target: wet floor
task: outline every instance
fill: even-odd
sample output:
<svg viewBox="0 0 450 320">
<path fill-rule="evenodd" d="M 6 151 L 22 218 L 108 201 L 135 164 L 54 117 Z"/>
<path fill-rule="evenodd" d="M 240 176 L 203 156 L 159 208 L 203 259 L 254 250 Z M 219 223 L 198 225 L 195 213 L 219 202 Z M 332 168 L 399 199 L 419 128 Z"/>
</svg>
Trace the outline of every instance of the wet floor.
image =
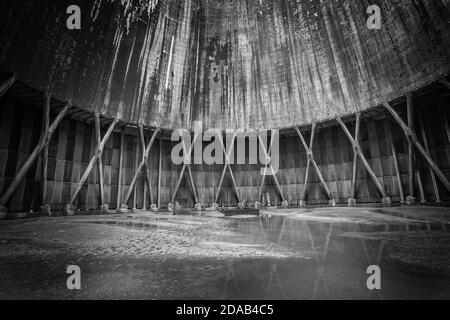
<svg viewBox="0 0 450 320">
<path fill-rule="evenodd" d="M 275 210 L 262 212 L 261 217 L 249 216 L 218 218 L 179 216 L 173 217 L 149 214 L 41 219 L 0 222 L 0 298 L 5 299 L 277 299 L 450 299 L 450 229 L 447 223 L 389 216 L 375 210 L 351 209 Z M 82 290 L 76 291 L 67 290 L 67 265 L 77 265 L 81 268 Z M 367 268 L 374 264 L 381 268 L 381 290 L 371 291 L 367 288 Z"/>
</svg>

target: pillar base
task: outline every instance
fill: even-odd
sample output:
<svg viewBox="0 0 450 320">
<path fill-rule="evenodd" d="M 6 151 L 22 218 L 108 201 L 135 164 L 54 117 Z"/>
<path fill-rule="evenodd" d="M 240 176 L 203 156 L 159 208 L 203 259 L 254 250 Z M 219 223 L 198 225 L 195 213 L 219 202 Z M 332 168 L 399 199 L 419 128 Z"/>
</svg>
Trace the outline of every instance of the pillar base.
<svg viewBox="0 0 450 320">
<path fill-rule="evenodd" d="M 246 207 L 246 202 L 244 201 L 238 203 L 238 208 L 241 209 L 245 209 Z"/>
<path fill-rule="evenodd" d="M 202 205 L 200 203 L 196 203 L 195 206 L 195 210 L 198 211 L 202 211 Z"/>
<path fill-rule="evenodd" d="M 74 214 L 74 207 L 70 206 L 71 205 L 66 205 L 66 207 L 64 209 L 64 214 L 67 216 L 73 216 Z"/>
<path fill-rule="evenodd" d="M 284 208 L 288 208 L 289 206 L 289 201 L 288 200 L 284 200 L 283 202 L 282 200 L 282 207 Z"/>
<path fill-rule="evenodd" d="M 334 207 L 336 207 L 337 204 L 335 199 L 331 199 L 333 200 L 329 200 L 329 206 Z"/>
<path fill-rule="evenodd" d="M 261 202 L 257 202 L 259 201 L 255 202 L 254 208 L 258 210 L 259 210 L 263 207 L 262 206 Z"/>
<path fill-rule="evenodd" d="M 51 206 L 47 204 L 41 207 L 41 214 L 44 216 L 52 216 L 51 207 Z"/>
<path fill-rule="evenodd" d="M 171 203 L 169 203 L 168 206 L 168 211 L 170 212 L 174 212 L 174 205 Z"/>
<path fill-rule="evenodd" d="M 127 214 L 129 212 L 128 207 L 126 204 L 122 204 L 116 211 L 117 214 Z"/>
<path fill-rule="evenodd" d="M 382 201 L 383 206 L 390 207 L 391 207 L 393 203 L 391 198 L 389 197 L 385 197 L 387 198 L 383 198 Z"/>
<path fill-rule="evenodd" d="M 100 210 L 101 214 L 109 214 L 109 206 L 106 204 L 104 204 L 100 206 Z"/>
<path fill-rule="evenodd" d="M 5 207 L 0 206 L 0 220 L 3 219 L 5 219 L 7 215 L 8 209 Z"/>
<path fill-rule="evenodd" d="M 159 210 L 158 206 L 156 204 L 152 204 L 150 208 L 151 211 L 154 212 L 158 212 Z"/>
<path fill-rule="evenodd" d="M 214 210 L 218 210 L 219 209 L 219 205 L 217 203 L 213 203 L 211 206 L 211 209 Z"/>
<path fill-rule="evenodd" d="M 348 200 L 348 206 L 351 207 L 356 207 L 357 200 L 352 198 L 351 198 L 349 199 Z"/>
<path fill-rule="evenodd" d="M 299 205 L 301 207 L 306 207 L 307 205 L 307 201 L 305 200 L 300 200 Z"/>
<path fill-rule="evenodd" d="M 406 199 L 406 203 L 407 205 L 411 205 L 416 203 L 416 198 L 412 196 L 408 196 Z"/>
</svg>

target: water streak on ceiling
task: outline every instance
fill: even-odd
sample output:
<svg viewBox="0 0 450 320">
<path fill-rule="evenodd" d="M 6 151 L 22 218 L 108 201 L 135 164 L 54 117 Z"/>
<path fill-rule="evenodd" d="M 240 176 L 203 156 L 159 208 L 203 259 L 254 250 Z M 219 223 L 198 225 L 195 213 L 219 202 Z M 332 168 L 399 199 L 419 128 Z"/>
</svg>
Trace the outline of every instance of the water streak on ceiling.
<svg viewBox="0 0 450 320">
<path fill-rule="evenodd" d="M 19 79 L 41 90 L 50 90 L 61 99 L 71 99 L 76 106 L 130 122 L 169 128 L 192 127 L 194 121 L 202 120 L 205 128 L 282 128 L 330 119 L 376 106 L 387 100 L 399 97 L 440 77 L 450 71 L 450 2 L 446 0 L 373 0 L 382 10 L 382 30 L 369 30 L 366 25 L 368 1 L 322 0 L 94 0 L 5 0 L 0 3 L 0 65 L 3 70 L 15 71 Z M 66 7 L 74 4 L 80 6 L 82 13 L 82 30 L 69 32 L 66 27 Z"/>
</svg>

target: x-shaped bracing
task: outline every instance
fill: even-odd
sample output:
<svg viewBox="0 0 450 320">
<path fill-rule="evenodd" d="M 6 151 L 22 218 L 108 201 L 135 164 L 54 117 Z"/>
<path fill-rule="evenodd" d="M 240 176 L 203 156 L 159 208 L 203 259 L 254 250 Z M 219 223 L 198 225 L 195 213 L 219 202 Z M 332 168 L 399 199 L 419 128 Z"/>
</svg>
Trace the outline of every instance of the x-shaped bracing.
<svg viewBox="0 0 450 320">
<path fill-rule="evenodd" d="M 230 148 L 227 153 L 227 151 L 224 144 L 223 139 L 221 134 L 216 135 L 216 136 L 220 143 L 224 154 L 225 156 L 225 163 L 221 177 L 216 195 L 215 202 L 217 204 L 219 200 L 222 187 L 227 169 L 229 170 L 231 178 L 232 178 L 233 185 L 239 202 L 241 201 L 240 198 L 240 194 L 231 166 L 231 155 L 234 149 L 234 145 L 236 138 L 237 134 L 235 132 L 231 140 Z"/>
<path fill-rule="evenodd" d="M 100 135 L 99 128 L 100 124 L 98 112 L 95 116 L 97 135 L 97 140 L 98 144 L 94 155 L 90 161 L 83 175 L 78 183 L 77 187 L 69 202 L 67 206 L 67 210 L 70 211 L 74 203 L 82 189 L 87 179 L 92 171 L 94 166 L 99 160 L 102 157 L 104 148 L 115 127 L 119 121 L 118 119 L 114 119 L 107 131 L 103 139 L 100 139 Z M 103 188 L 101 185 L 102 179 L 100 181 L 100 192 L 102 192 Z"/>
<path fill-rule="evenodd" d="M 360 158 L 366 169 L 376 186 L 378 190 L 382 195 L 383 199 L 387 199 L 388 197 L 385 190 L 383 185 L 381 184 L 372 168 L 363 153 L 359 141 L 358 137 L 359 129 L 361 122 L 361 113 L 358 112 L 356 115 L 356 133 L 354 138 L 341 118 L 338 116 L 337 120 L 341 126 L 351 143 L 353 147 L 353 152 Z M 356 169 L 353 173 L 356 174 Z M 353 177 L 356 179 L 356 176 Z"/>
<path fill-rule="evenodd" d="M 330 243 L 334 225 L 331 222 L 328 232 L 326 236 L 324 248 L 323 253 L 320 255 L 317 249 L 310 229 L 307 221 L 304 221 L 305 225 L 314 255 L 318 265 L 317 274 L 313 291 L 312 300 L 316 299 L 320 283 L 322 282 L 324 288 L 329 299 L 330 295 L 330 292 L 325 275 L 325 265 L 327 258 Z"/>
<path fill-rule="evenodd" d="M 383 201 L 390 201 L 386 193 L 384 186 L 380 182 L 363 153 L 358 139 L 358 135 L 360 123 L 361 114 L 357 112 L 356 117 L 356 131 L 357 135 L 354 138 L 343 121 L 342 118 L 338 117 L 337 120 L 343 129 L 345 133 L 349 139 L 353 147 L 354 153 L 360 158 L 363 163 L 365 167 L 383 198 Z"/>
<path fill-rule="evenodd" d="M 156 138 L 161 128 L 156 128 L 150 140 L 146 146 L 145 139 L 144 130 L 142 125 L 140 125 L 139 130 L 142 152 L 142 158 L 140 163 L 135 173 L 130 186 L 126 195 L 123 202 L 123 206 L 126 207 L 133 192 L 136 185 L 137 181 L 142 171 L 145 176 L 145 183 L 148 189 L 150 198 L 150 203 L 153 204 L 152 197 L 152 188 L 150 178 L 148 163 L 148 158 L 153 145 Z"/>
<path fill-rule="evenodd" d="M 279 288 L 283 299 L 286 299 L 286 297 L 279 273 L 277 264 L 277 260 L 275 260 L 275 261 L 271 263 L 271 269 L 269 278 L 268 283 L 266 289 L 264 298 L 267 298 L 270 291 L 270 289 L 272 289 L 274 285 L 273 284 L 274 280 L 276 281 L 275 285 L 278 285 Z"/>
<path fill-rule="evenodd" d="M 316 128 L 316 124 L 313 122 L 309 147 L 298 127 L 294 127 L 307 153 L 308 160 L 307 161 L 307 166 L 305 176 L 304 191 L 302 196 L 302 200 L 306 202 L 306 196 L 309 179 L 309 175 L 311 164 L 312 164 L 316 172 L 325 191 L 329 199 L 334 202 L 332 194 L 329 189 L 325 181 L 318 165 L 314 158 L 313 149 L 314 140 Z"/>
<path fill-rule="evenodd" d="M 419 141 L 413 129 L 408 126 L 403 120 L 397 112 L 390 106 L 388 102 L 385 102 L 384 105 L 385 107 L 391 114 L 403 130 L 407 139 L 409 143 L 413 144 L 424 158 L 433 171 L 437 174 L 436 175 L 447 189 L 450 191 L 450 182 L 430 156 L 426 150 Z"/>
<path fill-rule="evenodd" d="M 4 207 L 27 173 L 31 167 L 43 150 L 47 148 L 50 142 L 55 131 L 69 110 L 72 106 L 71 102 L 68 102 L 45 132 L 42 133 L 40 140 L 38 144 L 28 158 L 8 188 L 3 195 L 0 200 L 0 206 Z M 48 98 L 45 106 L 46 110 L 44 114 L 49 114 L 50 106 L 49 100 Z"/>
<path fill-rule="evenodd" d="M 287 298 L 286 297 L 281 281 L 278 270 L 277 262 L 275 259 L 275 261 L 271 263 L 271 269 L 269 278 L 265 293 L 265 297 L 266 299 L 269 292 L 269 291 L 272 287 L 272 283 L 274 279 L 275 279 L 281 292 L 283 298 Z M 262 216 L 260 216 L 259 223 L 265 242 L 269 242 L 269 238 L 266 232 L 266 228 L 265 228 L 262 220 Z M 285 227 L 286 219 L 283 219 L 283 223 L 278 241 L 278 244 L 281 245 L 281 242 L 283 234 L 285 230 Z"/>
<path fill-rule="evenodd" d="M 265 164 L 264 171 L 261 183 L 260 191 L 259 192 L 258 201 L 261 201 L 262 197 L 263 189 L 265 182 L 265 181 L 267 174 L 267 170 L 270 169 L 272 173 L 272 176 L 274 180 L 276 185 L 282 201 L 284 205 L 286 204 L 286 200 L 278 179 L 272 164 L 271 157 L 270 159 L 269 152 L 271 155 L 273 144 L 275 140 L 272 135 L 268 151 L 261 136 L 259 132 L 258 133 L 258 140 L 265 157 Z"/>
<path fill-rule="evenodd" d="M 190 161 L 193 149 L 197 141 L 197 140 L 201 134 L 197 133 L 196 133 L 192 144 L 189 150 L 187 150 L 187 147 L 185 143 L 184 139 L 182 139 L 183 150 L 184 156 L 184 163 L 178 180 L 173 193 L 171 201 L 171 204 L 173 204 L 177 195 L 180 186 L 186 170 L 187 168 L 190 181 L 196 205 L 198 204 L 198 199 L 195 186 L 191 168 L 190 165 Z"/>
<path fill-rule="evenodd" d="M 15 74 L 14 74 L 8 78 L 8 79 L 1 83 L 0 84 L 0 98 L 7 92 L 10 87 L 14 84 L 15 80 Z"/>
</svg>

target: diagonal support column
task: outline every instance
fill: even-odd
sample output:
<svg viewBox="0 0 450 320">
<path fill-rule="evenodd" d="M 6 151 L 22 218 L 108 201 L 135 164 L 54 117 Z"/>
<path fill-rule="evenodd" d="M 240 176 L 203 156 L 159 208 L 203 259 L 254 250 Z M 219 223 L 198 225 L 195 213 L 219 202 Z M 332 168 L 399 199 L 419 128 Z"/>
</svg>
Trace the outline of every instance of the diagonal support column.
<svg viewBox="0 0 450 320">
<path fill-rule="evenodd" d="M 104 184 L 103 163 L 102 157 L 103 153 L 103 149 L 101 153 L 98 157 L 97 162 L 98 167 L 99 187 L 99 199 L 100 207 L 103 208 L 104 204 Z M 101 132 L 100 116 L 98 112 L 95 115 L 95 129 L 97 144 L 97 146 L 100 146 L 102 141 Z"/>
<path fill-rule="evenodd" d="M 150 169 L 148 164 L 148 160 L 150 152 L 151 147 L 148 153 L 146 153 L 144 158 L 143 161 L 144 165 L 143 170 L 145 178 L 145 182 L 147 186 L 147 188 L 150 204 L 152 210 L 156 212 L 157 208 L 153 201 L 153 192 L 150 177 Z M 145 139 L 143 130 L 140 130 L 142 148 L 145 148 Z M 156 135 L 152 136 L 153 140 L 151 142 L 152 147 L 159 131 L 159 129 L 157 129 L 156 131 L 155 129 Z"/>
<path fill-rule="evenodd" d="M 425 196 L 425 194 L 422 181 L 421 175 L 419 171 L 420 170 L 416 170 L 416 179 L 419 189 L 420 196 L 421 202 L 422 203 L 424 204 L 427 203 Z"/>
<path fill-rule="evenodd" d="M 47 171 L 48 151 L 48 145 L 41 153 L 37 162 L 35 175 L 34 182 L 34 186 L 32 200 L 31 209 L 33 212 L 37 195 L 36 189 L 42 188 L 41 191 L 42 201 L 41 205 L 42 213 L 45 215 L 51 215 L 50 207 L 45 205 L 46 201 L 46 190 L 45 190 L 47 182 L 47 176 L 46 169 Z M 49 129 L 50 121 L 51 93 L 50 95 L 47 91 L 45 94 L 45 101 L 44 105 L 42 127 L 41 132 L 41 136 L 46 134 Z"/>
<path fill-rule="evenodd" d="M 143 164 L 142 171 L 144 178 L 144 189 L 143 202 L 144 200 L 143 209 L 146 210 L 147 208 L 147 193 L 148 193 L 150 204 L 151 207 L 152 205 L 152 188 L 151 183 L 149 180 L 148 163 L 148 159 L 149 153 L 143 152 L 143 157 L 142 162 Z M 143 126 L 140 126 L 140 130 L 139 131 L 140 135 L 141 147 L 142 150 L 146 150 L 146 145 L 144 131 Z M 152 144 L 152 146 L 154 142 L 153 140 Z"/>
<path fill-rule="evenodd" d="M 386 120 L 388 121 L 385 121 L 385 129 L 387 137 L 387 143 L 391 145 L 391 149 L 393 160 L 396 176 L 398 186 L 400 195 L 400 200 L 403 205 L 405 202 L 405 197 L 404 193 L 403 188 L 400 171 L 398 159 L 396 145 L 395 147 L 395 142 L 392 135 L 392 125 L 390 120 Z"/>
<path fill-rule="evenodd" d="M 314 156 L 313 151 L 313 147 L 314 139 L 316 128 L 316 123 L 313 123 L 312 128 L 311 137 L 309 147 L 298 127 L 294 127 L 301 141 L 303 146 L 307 153 L 308 159 L 307 167 L 307 171 L 305 177 L 305 184 L 304 188 L 305 188 L 301 204 L 302 205 L 306 204 L 306 195 L 307 185 L 309 181 L 309 173 L 311 165 L 312 165 L 315 171 L 318 176 L 323 187 L 329 199 L 329 204 L 332 206 L 336 206 L 336 202 L 324 179 L 319 167 L 316 162 Z"/>
<path fill-rule="evenodd" d="M 409 194 L 407 198 L 407 203 L 415 203 L 414 190 L 414 183 L 415 167 L 414 150 L 413 145 L 410 139 L 408 139 L 408 169 L 409 179 L 408 184 L 409 190 Z M 414 110 L 412 98 L 412 94 L 407 94 L 407 111 L 408 127 L 414 132 Z"/>
<path fill-rule="evenodd" d="M 272 153 L 273 142 L 275 141 L 272 135 L 270 144 L 268 150 L 266 147 L 259 132 L 258 133 L 258 141 L 266 159 L 266 162 L 263 175 L 257 204 L 256 206 L 259 207 L 262 196 L 263 189 L 265 181 L 267 174 L 267 170 L 270 169 L 273 175 L 271 175 L 275 182 L 278 191 L 281 198 L 283 207 L 288 207 L 289 205 L 288 201 L 285 200 L 284 194 L 276 174 L 271 161 L 271 157 L 268 155 Z"/>
<path fill-rule="evenodd" d="M 444 111 L 441 111 L 441 118 L 444 124 L 444 126 L 446 133 L 447 138 L 449 143 L 450 143 L 450 126 L 447 115 L 446 114 Z"/>
<path fill-rule="evenodd" d="M 171 202 L 169 205 L 169 211 L 173 211 L 174 207 L 174 203 L 180 186 L 185 173 L 187 169 L 195 201 L 196 209 L 201 209 L 199 202 L 198 204 L 198 199 L 194 182 L 190 165 L 190 161 L 193 149 L 198 139 L 200 134 L 196 133 L 192 144 L 188 151 L 184 139 L 182 141 L 183 147 L 183 151 L 186 156 L 184 157 L 185 159 L 183 166 L 176 185 L 174 191 L 172 195 Z"/>
<path fill-rule="evenodd" d="M 446 135 L 447 140 L 450 144 L 450 127 L 449 120 L 445 111 L 443 110 L 440 111 L 440 116 L 441 120 L 443 123 Z M 447 148 L 446 153 L 447 158 L 450 162 L 450 150 L 448 149 Z"/>
<path fill-rule="evenodd" d="M 124 126 L 121 131 L 120 146 L 119 163 L 118 184 L 117 195 L 116 207 L 120 212 L 120 208 L 122 204 L 123 182 L 123 165 L 124 157 L 125 139 Z"/>
<path fill-rule="evenodd" d="M 309 181 L 311 165 L 311 160 L 309 156 L 307 158 L 307 165 L 305 173 L 304 186 L 304 188 L 303 193 L 301 197 L 301 201 L 303 201 L 306 205 L 307 188 Z M 312 149 L 314 143 L 315 133 L 315 123 L 313 123 L 313 127 L 310 138 L 309 149 L 313 150 Z M 300 132 L 301 137 L 299 136 L 301 139 L 303 136 Z M 299 132 L 298 130 L 297 135 Z"/>
<path fill-rule="evenodd" d="M 423 140 L 425 150 L 431 159 L 431 155 L 427 137 L 424 124 L 423 123 L 422 117 L 419 117 L 419 122 L 422 138 L 422 142 Z M 434 172 L 430 167 L 429 169 L 432 181 L 433 189 L 435 197 L 437 203 L 441 203 L 442 202 L 440 197 L 439 190 L 435 173 Z"/>
<path fill-rule="evenodd" d="M 47 211 L 50 211 L 49 205 L 48 206 L 47 202 L 48 168 L 48 160 L 49 148 L 49 144 L 45 144 L 42 155 L 42 206 L 46 208 Z M 51 99 L 52 95 L 50 93 L 46 93 L 46 103 L 44 119 L 44 130 L 48 131 L 50 124 L 50 109 Z M 50 214 L 50 212 L 45 213 Z"/>
<path fill-rule="evenodd" d="M 162 203 L 161 202 L 162 177 L 162 169 L 163 149 L 163 142 L 162 135 L 159 140 L 159 154 L 158 179 L 158 198 L 157 202 L 158 208 L 161 208 Z"/>
<path fill-rule="evenodd" d="M 97 147 L 97 149 L 78 184 L 76 189 L 69 202 L 66 208 L 66 214 L 70 215 L 73 214 L 72 207 L 79 194 L 82 189 L 84 184 L 89 176 L 95 164 L 102 155 L 105 146 L 115 127 L 119 121 L 118 119 L 114 119 L 100 143 Z"/>
<path fill-rule="evenodd" d="M 342 118 L 338 117 L 337 120 L 340 125 L 349 139 L 353 147 L 354 151 L 358 155 L 372 179 L 381 195 L 383 199 L 382 200 L 383 204 L 389 205 L 392 203 L 390 197 L 388 197 L 383 186 L 378 179 L 370 165 L 363 153 L 359 143 L 359 141 L 355 141 L 354 137 L 352 136 L 347 127 L 343 122 Z"/>
<path fill-rule="evenodd" d="M 0 207 L 4 207 L 11 197 L 14 192 L 17 188 L 35 161 L 39 156 L 44 149 L 48 146 L 53 135 L 59 124 L 60 124 L 67 112 L 72 106 L 70 101 L 60 112 L 46 132 L 42 134 L 40 140 L 38 144 L 28 158 L 20 170 L 17 174 L 13 181 L 3 195 L 0 200 Z"/>
<path fill-rule="evenodd" d="M 425 149 L 419 141 L 415 133 L 411 128 L 407 126 L 398 113 L 390 106 L 388 102 L 385 102 L 384 105 L 385 107 L 391 114 L 403 130 L 407 139 L 416 147 L 419 152 L 424 158 L 435 173 L 436 175 L 446 188 L 446 189 L 450 191 L 450 182 L 447 178 L 439 168 L 438 166 L 431 158 L 427 153 Z"/>
<path fill-rule="evenodd" d="M 259 191 L 257 202 L 257 205 L 259 205 L 262 197 L 263 188 L 265 183 L 269 161 L 267 161 L 267 163 L 264 168 L 264 171 L 262 179 L 261 184 Z M 258 144 L 261 144 L 260 140 L 260 136 L 258 132 L 257 136 L 258 140 Z M 269 146 L 269 152 L 271 152 L 272 144 L 272 140 L 271 143 Z"/>
<path fill-rule="evenodd" d="M 12 76 L 0 84 L 0 98 L 5 94 L 14 83 L 16 79 L 16 77 L 14 73 Z"/>
<path fill-rule="evenodd" d="M 134 170 L 133 177 L 138 171 L 138 167 L 140 163 L 139 156 L 139 146 L 138 148 L 139 141 L 138 143 L 139 138 L 138 138 L 134 140 L 134 149 L 135 153 L 134 164 Z M 132 188 L 134 189 L 132 193 L 133 195 L 133 204 L 132 209 L 135 210 L 137 209 L 137 195 L 136 188 Z M 128 202 L 123 202 L 125 203 L 122 207 L 124 207 L 120 209 L 124 209 L 124 212 L 122 213 L 126 213 L 128 209 L 128 205 L 126 204 Z M 127 201 L 129 202 L 130 200 Z"/>
<path fill-rule="evenodd" d="M 222 137 L 219 133 L 217 136 L 221 145 L 223 152 L 225 156 L 225 163 L 219 184 L 215 199 L 215 204 L 214 206 L 218 207 L 218 203 L 226 172 L 229 170 L 232 180 L 233 184 L 238 200 L 239 204 L 241 202 L 239 189 L 236 182 L 231 166 L 231 161 L 230 157 L 234 149 L 234 146 L 235 142 L 237 135 L 235 131 L 231 140 L 230 148 L 227 153 Z"/>
<path fill-rule="evenodd" d="M 352 176 L 351 197 L 348 202 L 349 206 L 355 206 L 356 204 L 356 191 L 357 173 L 358 161 L 359 157 L 358 153 L 354 151 L 354 156 L 353 165 Z M 355 139 L 354 137 L 355 142 L 359 144 L 359 137 L 361 117 L 361 113 L 358 112 L 356 115 L 355 132 Z"/>
<path fill-rule="evenodd" d="M 444 78 L 440 80 L 440 83 L 444 85 L 446 88 L 450 90 L 450 82 L 446 79 Z"/>
<path fill-rule="evenodd" d="M 145 142 L 143 126 L 139 126 L 139 131 L 141 143 L 142 151 L 142 158 L 140 163 L 136 170 L 130 186 L 126 195 L 123 201 L 123 207 L 127 207 L 126 203 L 127 204 L 135 188 L 137 181 L 141 173 L 145 168 L 145 183 L 150 191 L 150 201 L 151 199 L 151 185 L 149 182 L 147 167 L 148 159 L 151 150 L 155 140 L 161 128 L 156 128 L 152 136 L 152 137 L 147 146 L 145 146 Z"/>
</svg>

